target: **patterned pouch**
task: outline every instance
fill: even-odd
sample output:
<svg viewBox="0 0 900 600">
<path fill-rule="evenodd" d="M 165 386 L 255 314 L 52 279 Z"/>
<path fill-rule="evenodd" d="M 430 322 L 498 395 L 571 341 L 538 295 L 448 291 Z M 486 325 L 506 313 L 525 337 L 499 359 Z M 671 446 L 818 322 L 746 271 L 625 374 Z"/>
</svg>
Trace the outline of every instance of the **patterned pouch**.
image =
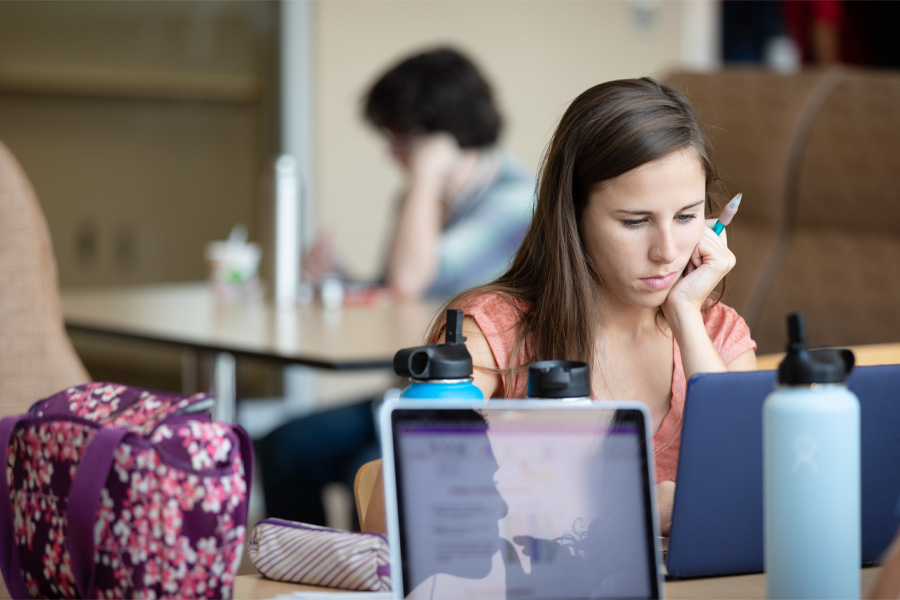
<svg viewBox="0 0 900 600">
<path fill-rule="evenodd" d="M 389 551 L 385 536 L 375 533 L 352 532 L 274 518 L 260 520 L 253 530 L 248 549 L 249 557 L 258 570 L 267 577 L 275 580 L 359 591 L 389 591 L 391 587 L 390 578 Z"/>
</svg>

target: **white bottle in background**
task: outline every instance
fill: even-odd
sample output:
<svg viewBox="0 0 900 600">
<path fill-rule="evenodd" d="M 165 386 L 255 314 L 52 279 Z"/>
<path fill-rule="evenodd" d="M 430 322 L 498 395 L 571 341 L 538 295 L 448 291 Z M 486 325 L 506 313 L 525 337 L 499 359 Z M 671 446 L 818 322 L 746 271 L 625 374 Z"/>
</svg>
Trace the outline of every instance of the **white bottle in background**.
<svg viewBox="0 0 900 600">
<path fill-rule="evenodd" d="M 804 319 L 799 313 L 788 316 L 789 341 L 787 354 L 778 368 L 778 388 L 766 398 L 763 407 L 764 537 L 767 598 L 858 598 L 860 594 L 861 545 L 860 410 L 858 399 L 844 383 L 855 362 L 849 350 L 807 350 Z"/>
<path fill-rule="evenodd" d="M 273 299 L 278 306 L 290 306 L 296 303 L 300 272 L 300 217 L 299 178 L 295 159 L 287 153 L 277 157 L 275 165 L 274 205 L 273 282 Z"/>
</svg>

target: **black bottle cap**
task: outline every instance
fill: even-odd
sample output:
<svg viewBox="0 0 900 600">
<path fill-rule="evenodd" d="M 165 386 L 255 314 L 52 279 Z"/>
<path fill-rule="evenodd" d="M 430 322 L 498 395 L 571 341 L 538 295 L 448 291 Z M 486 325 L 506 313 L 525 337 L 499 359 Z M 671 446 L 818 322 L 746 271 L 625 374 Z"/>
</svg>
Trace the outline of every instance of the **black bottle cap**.
<svg viewBox="0 0 900 600">
<path fill-rule="evenodd" d="M 473 362 L 470 354 L 464 343 L 466 339 L 462 334 L 463 311 L 451 309 L 447 311 L 447 322 L 444 344 L 407 348 L 399 350 L 394 356 L 393 367 L 396 375 L 421 380 L 464 379 L 471 377 L 473 372 Z"/>
<path fill-rule="evenodd" d="M 845 349 L 830 349 L 808 350 L 804 316 L 800 313 L 788 314 L 787 322 L 789 338 L 786 355 L 778 367 L 778 382 L 782 385 L 807 385 L 817 383 L 844 383 L 856 362 L 852 351 Z"/>
<path fill-rule="evenodd" d="M 579 398 L 591 396 L 590 373 L 588 364 L 578 361 L 554 360 L 531 362 L 528 372 L 527 396 L 531 398 Z"/>
</svg>

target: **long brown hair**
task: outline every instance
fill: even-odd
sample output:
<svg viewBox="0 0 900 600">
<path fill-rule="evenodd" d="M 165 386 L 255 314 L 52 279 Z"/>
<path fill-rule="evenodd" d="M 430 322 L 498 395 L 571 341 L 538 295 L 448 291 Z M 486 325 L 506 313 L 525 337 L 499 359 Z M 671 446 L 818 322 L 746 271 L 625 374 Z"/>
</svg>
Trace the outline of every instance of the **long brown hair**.
<svg viewBox="0 0 900 600">
<path fill-rule="evenodd" d="M 593 87 L 579 95 L 566 110 L 542 158 L 534 215 L 529 229 L 508 271 L 493 282 L 462 292 L 449 300 L 446 307 L 455 307 L 476 296 L 491 292 L 506 298 L 521 315 L 508 365 L 498 365 L 506 380 L 504 396 L 513 396 L 515 375 L 528 364 L 514 364 L 524 343 L 528 342 L 528 362 L 555 359 L 581 360 L 594 365 L 596 334 L 601 315 L 597 314 L 597 288 L 600 278 L 585 249 L 579 226 L 590 196 L 598 184 L 680 150 L 693 149 L 705 172 L 707 215 L 722 203 L 719 195 L 710 190 L 719 183 L 710 144 L 687 100 L 677 89 L 646 78 L 606 82 Z M 427 339 L 436 339 L 443 326 L 443 316 L 437 316 Z"/>
</svg>

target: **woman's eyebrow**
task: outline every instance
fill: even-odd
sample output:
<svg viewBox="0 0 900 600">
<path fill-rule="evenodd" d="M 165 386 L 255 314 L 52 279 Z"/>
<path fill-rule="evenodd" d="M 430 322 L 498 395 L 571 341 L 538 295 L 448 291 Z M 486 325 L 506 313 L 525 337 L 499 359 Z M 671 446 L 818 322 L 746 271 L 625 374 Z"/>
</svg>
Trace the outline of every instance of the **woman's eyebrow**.
<svg viewBox="0 0 900 600">
<path fill-rule="evenodd" d="M 637 216 L 642 215 L 648 215 L 653 214 L 653 211 L 647 210 L 634 210 L 620 209 L 614 212 L 620 214 L 633 215 Z M 700 200 L 696 202 L 685 206 L 681 208 L 678 212 L 698 207 L 698 206 L 703 204 L 706 200 Z"/>
</svg>

